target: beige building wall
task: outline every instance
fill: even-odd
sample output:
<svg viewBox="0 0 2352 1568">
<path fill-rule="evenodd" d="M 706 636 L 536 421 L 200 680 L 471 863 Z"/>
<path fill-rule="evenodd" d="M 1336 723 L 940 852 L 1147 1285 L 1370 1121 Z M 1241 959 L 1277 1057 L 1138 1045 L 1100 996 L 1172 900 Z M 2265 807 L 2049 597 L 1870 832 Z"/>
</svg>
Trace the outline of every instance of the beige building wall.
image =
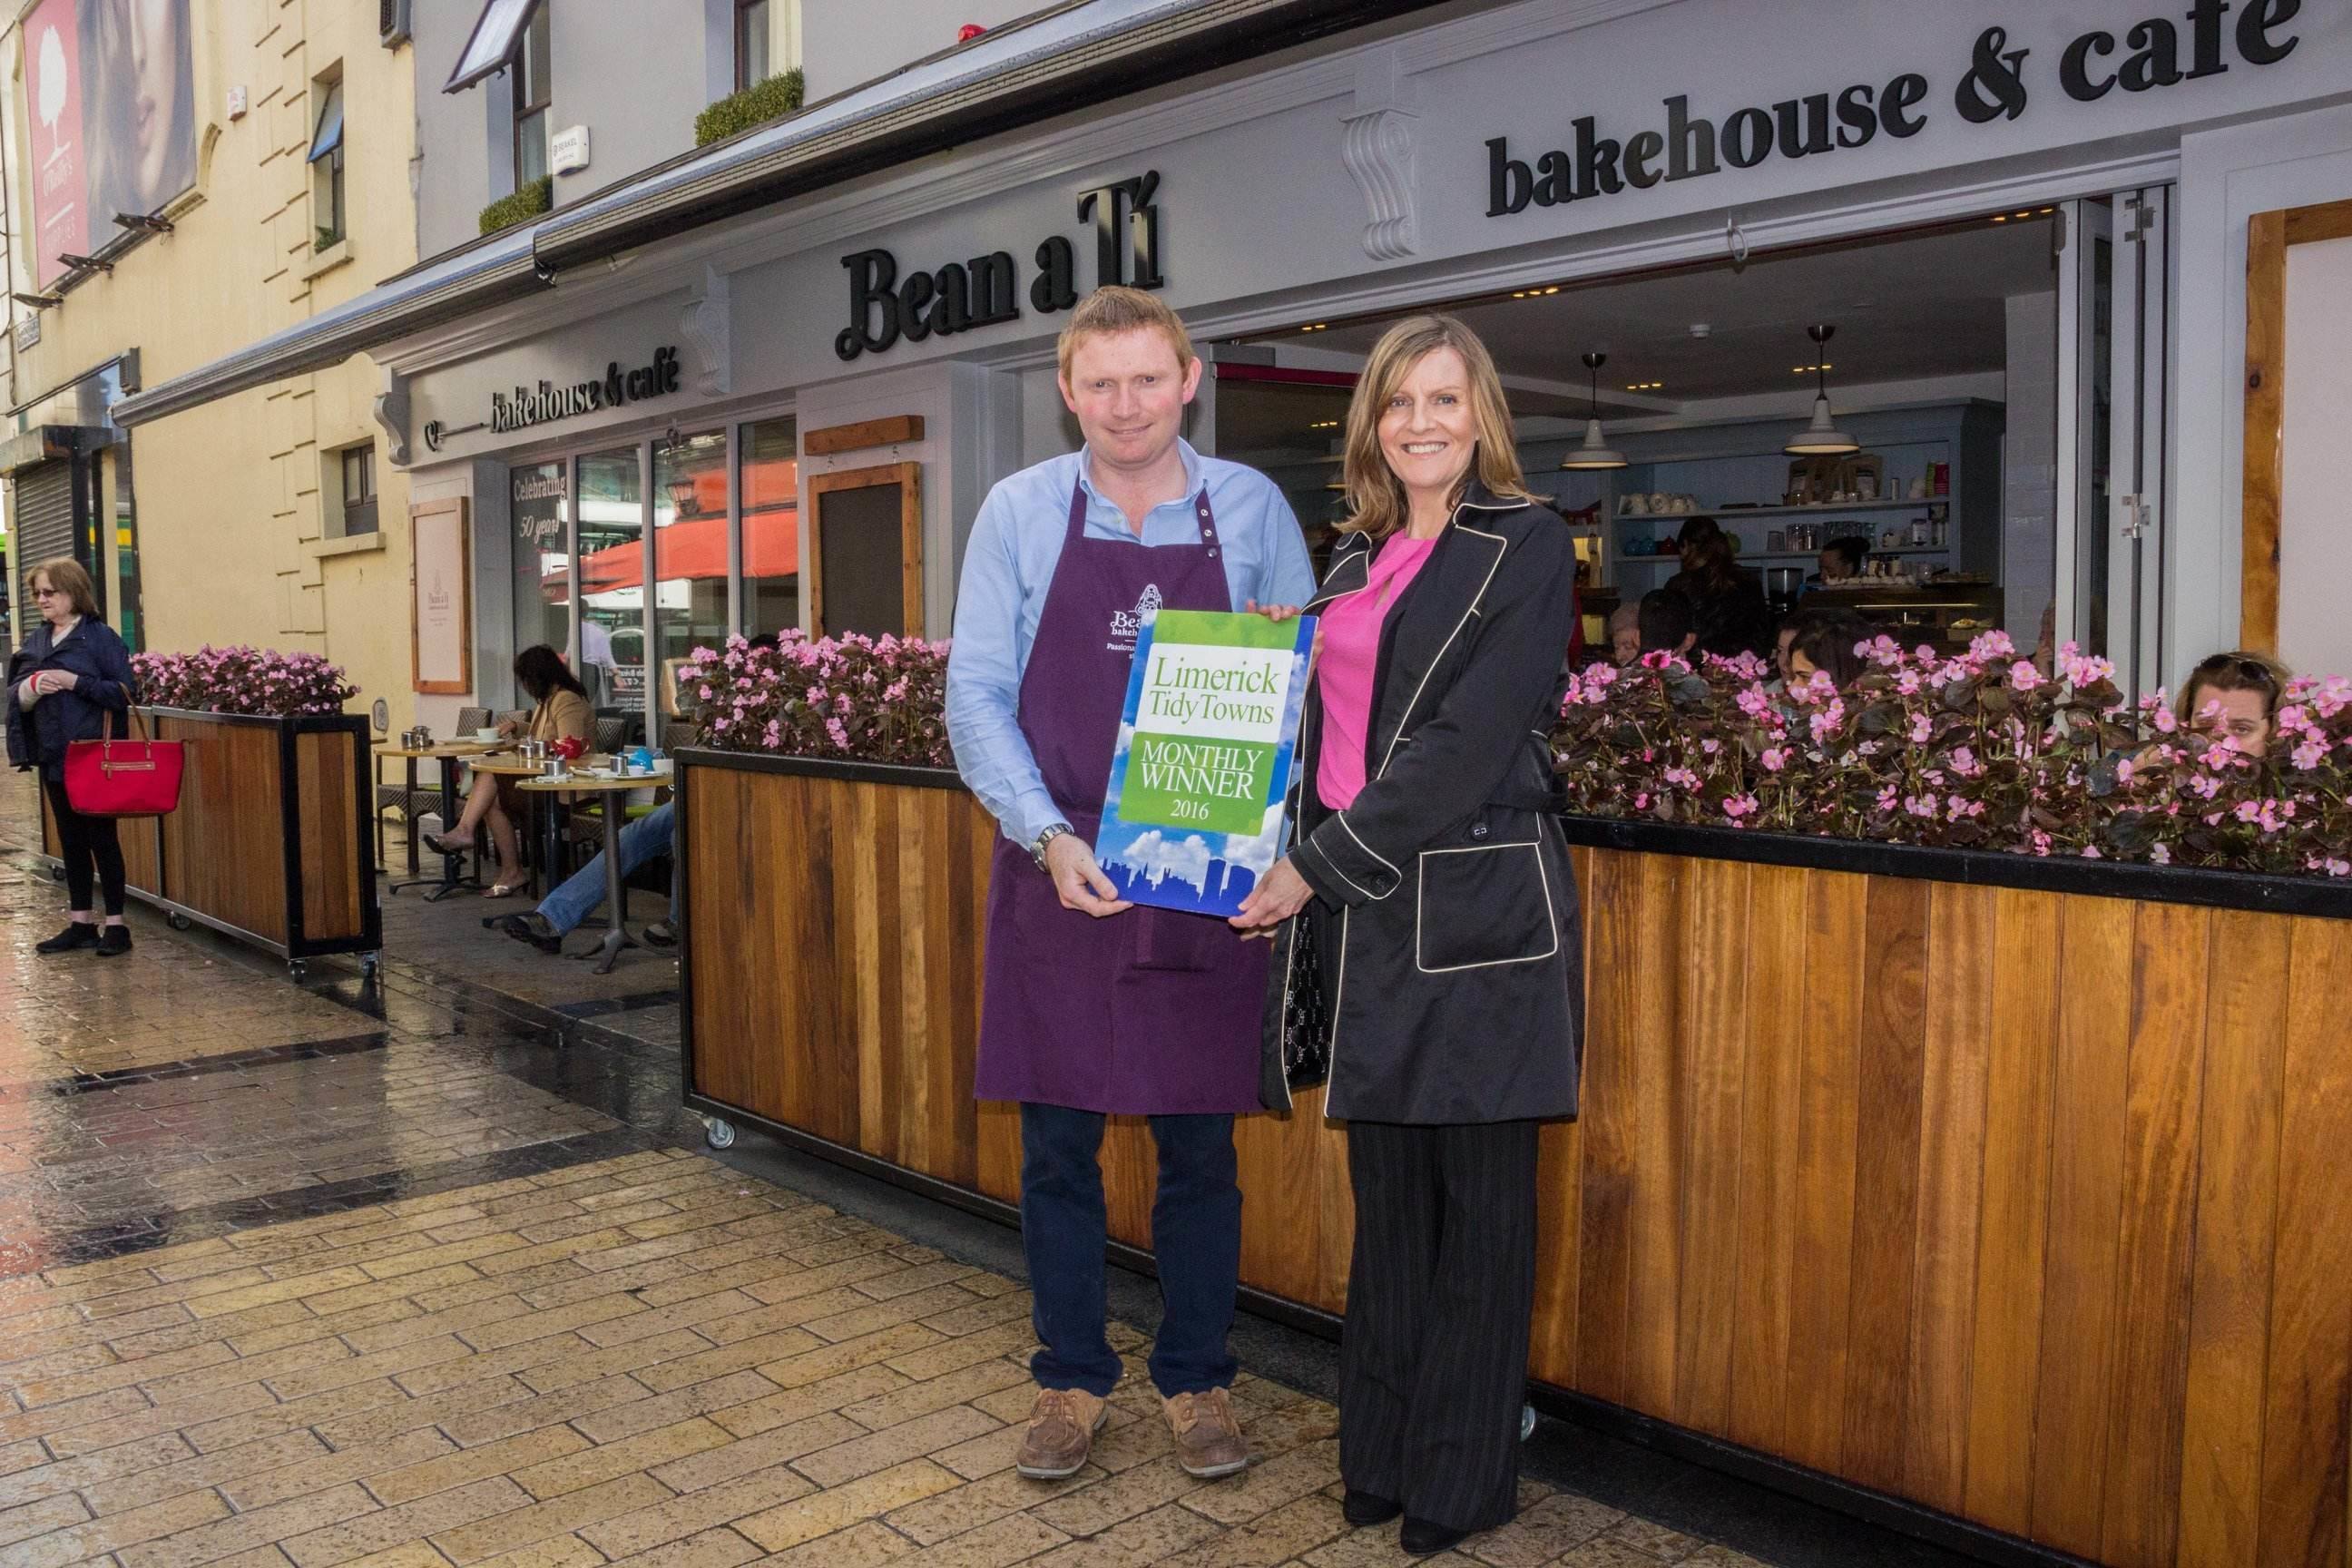
<svg viewBox="0 0 2352 1568">
<path fill-rule="evenodd" d="M 176 226 L 122 253 L 111 275 L 89 278 L 42 315 L 40 342 L 16 354 L 12 404 L 19 404 L 135 347 L 147 385 L 191 370 L 361 293 L 415 262 L 415 202 L 408 182 L 415 110 L 410 47 L 381 47 L 374 6 L 346 0 L 191 0 L 198 167 L 195 191 L 166 214 Z M 407 485 L 372 413 L 382 374 L 363 357 L 155 422 L 134 433 L 132 460 L 148 647 L 163 651 L 232 641 L 318 652 L 345 666 L 361 690 L 357 709 L 385 697 L 396 726 L 409 715 Z M 328 79 L 344 84 L 347 238 L 320 251 L 309 149 Z M 33 292 L 21 32 L 12 27 L 5 44 L 8 73 L 10 288 Z M 374 440 L 379 532 L 346 539 L 342 535 L 339 449 Z"/>
</svg>

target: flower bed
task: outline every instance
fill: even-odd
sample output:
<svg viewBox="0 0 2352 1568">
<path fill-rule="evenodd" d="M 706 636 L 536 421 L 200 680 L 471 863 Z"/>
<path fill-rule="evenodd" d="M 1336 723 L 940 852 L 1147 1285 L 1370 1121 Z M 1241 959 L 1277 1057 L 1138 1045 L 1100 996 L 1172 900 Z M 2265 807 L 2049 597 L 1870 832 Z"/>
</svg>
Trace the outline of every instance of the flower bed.
<svg viewBox="0 0 2352 1568">
<path fill-rule="evenodd" d="M 142 704 L 189 710 L 283 718 L 340 713 L 357 690 L 341 668 L 316 655 L 300 652 L 289 654 L 242 646 L 218 649 L 207 645 L 192 653 L 140 653 L 131 657 Z"/>
<path fill-rule="evenodd" d="M 718 750 L 941 767 L 952 765 L 944 720 L 948 643 L 853 634 L 816 640 L 795 629 L 782 635 L 774 647 L 753 647 L 742 637 L 730 637 L 723 649 L 697 647 L 679 686 L 698 702 L 698 745 Z"/>
<path fill-rule="evenodd" d="M 2005 635 L 1989 633 L 1958 658 L 1904 649 L 1885 636 L 1863 647 L 1871 668 L 1843 692 L 1820 675 L 1781 692 L 1765 686 L 1766 666 L 1751 658 L 1690 665 L 1659 654 L 1627 670 L 1599 665 L 1572 678 L 1554 739 L 1555 758 L 1570 812 L 1930 846 L 2341 877 L 2352 875 L 2352 679 L 2297 679 L 2284 691 L 2266 752 L 2254 756 L 2182 728 L 2161 690 L 2133 706 L 2116 688 L 2109 663 L 2064 649 L 2053 679 L 2017 654 Z"/>
</svg>

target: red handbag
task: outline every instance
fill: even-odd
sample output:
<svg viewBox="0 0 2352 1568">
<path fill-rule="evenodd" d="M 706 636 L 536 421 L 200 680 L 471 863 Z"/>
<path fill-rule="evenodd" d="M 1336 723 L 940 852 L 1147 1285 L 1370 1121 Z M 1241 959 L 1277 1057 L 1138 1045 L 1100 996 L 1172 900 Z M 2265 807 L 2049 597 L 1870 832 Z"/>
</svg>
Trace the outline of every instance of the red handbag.
<svg viewBox="0 0 2352 1568">
<path fill-rule="evenodd" d="M 173 811 L 179 803 L 184 772 L 184 742 L 149 739 L 143 717 L 134 705 L 130 710 L 137 739 L 79 741 L 68 743 L 63 780 L 68 801 L 81 815 L 103 817 L 158 816 Z"/>
</svg>

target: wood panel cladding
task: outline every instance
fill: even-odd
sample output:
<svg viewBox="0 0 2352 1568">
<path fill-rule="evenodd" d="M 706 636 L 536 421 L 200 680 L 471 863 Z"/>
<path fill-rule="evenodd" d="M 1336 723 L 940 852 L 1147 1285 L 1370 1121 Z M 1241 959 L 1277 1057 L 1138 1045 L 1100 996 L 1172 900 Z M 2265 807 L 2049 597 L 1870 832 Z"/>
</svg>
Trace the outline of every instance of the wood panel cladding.
<svg viewBox="0 0 2352 1568">
<path fill-rule="evenodd" d="M 168 710 L 146 710 L 154 737 L 184 744 L 182 795 L 177 809 L 159 818 L 123 819 L 119 825 L 130 889 L 234 933 L 252 937 L 290 956 L 373 950 L 380 937 L 372 850 L 364 830 L 371 802 L 366 784 L 367 721 L 352 716 L 266 720 Z M 54 857 L 58 842 L 44 801 L 44 848 Z"/>
<path fill-rule="evenodd" d="M 2352 1426 L 2352 1205 L 2343 1202 L 2352 1108 L 2339 977 L 2352 967 L 2352 921 L 1580 847 L 1589 985 L 1583 1119 L 1546 1130 L 1532 1377 L 2061 1551 L 2127 1568 L 2347 1563 Z M 732 769 L 688 767 L 688 921 L 698 934 L 687 1043 L 698 1092 L 995 1199 L 1018 1198 L 1018 1110 L 970 1101 L 992 823 L 963 791 Z M 1309 1308 L 1342 1310 L 1351 1230 L 1343 1139 L 1307 1096 L 1292 1114 L 1240 1119 L 1244 1281 Z M 1146 1128 L 1115 1118 L 1102 1158 L 1113 1234 L 1147 1247 L 1153 1160 Z"/>
</svg>

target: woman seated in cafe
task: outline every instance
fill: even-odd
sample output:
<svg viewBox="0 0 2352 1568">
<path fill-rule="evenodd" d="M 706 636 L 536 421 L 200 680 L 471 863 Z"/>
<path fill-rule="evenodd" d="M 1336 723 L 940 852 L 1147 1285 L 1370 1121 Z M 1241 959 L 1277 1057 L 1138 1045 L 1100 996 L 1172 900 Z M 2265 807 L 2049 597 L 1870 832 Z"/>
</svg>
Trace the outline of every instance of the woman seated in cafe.
<svg viewBox="0 0 2352 1568">
<path fill-rule="evenodd" d="M 527 721 L 505 721 L 498 727 L 502 739 L 524 738 L 551 743 L 568 738 L 587 745 L 593 737 L 593 715 L 583 686 L 552 647 L 540 644 L 521 650 L 512 669 L 518 684 L 536 703 Z M 523 887 L 516 821 L 525 813 L 518 781 L 477 772 L 459 819 L 431 843 L 443 854 L 462 853 L 470 844 L 478 827 L 488 825 L 499 868 L 499 877 L 483 895 L 496 900 L 511 896 Z"/>
<path fill-rule="evenodd" d="M 1828 583 L 1850 581 L 1863 577 L 1871 542 L 1864 536 L 1850 535 L 1832 539 L 1819 552 L 1816 563 L 1817 571 L 1807 585 L 1815 586 Z"/>
<path fill-rule="evenodd" d="M 2261 653 L 2235 650 L 2212 655 L 2196 666 L 2183 685 L 2176 705 L 2176 716 L 2182 725 L 2196 734 L 2256 758 L 2266 754 L 2283 690 L 2292 676 L 2285 667 Z"/>
<path fill-rule="evenodd" d="M 1743 653 L 1761 653 L 1767 645 L 1769 609 L 1760 577 L 1753 571 L 1738 565 L 1732 542 L 1713 518 L 1694 515 L 1684 522 L 1680 536 L 1682 570 L 1664 585 L 1688 599 L 1695 612 L 1697 652 L 1728 658 Z"/>
<path fill-rule="evenodd" d="M 1864 673 L 1869 663 L 1856 648 L 1878 636 L 1877 628 L 1859 614 L 1843 609 L 1823 609 L 1800 620 L 1798 630 L 1788 650 L 1785 663 L 1786 679 L 1790 686 L 1807 683 L 1816 672 L 1826 673 L 1837 689 L 1843 690 Z"/>
</svg>

